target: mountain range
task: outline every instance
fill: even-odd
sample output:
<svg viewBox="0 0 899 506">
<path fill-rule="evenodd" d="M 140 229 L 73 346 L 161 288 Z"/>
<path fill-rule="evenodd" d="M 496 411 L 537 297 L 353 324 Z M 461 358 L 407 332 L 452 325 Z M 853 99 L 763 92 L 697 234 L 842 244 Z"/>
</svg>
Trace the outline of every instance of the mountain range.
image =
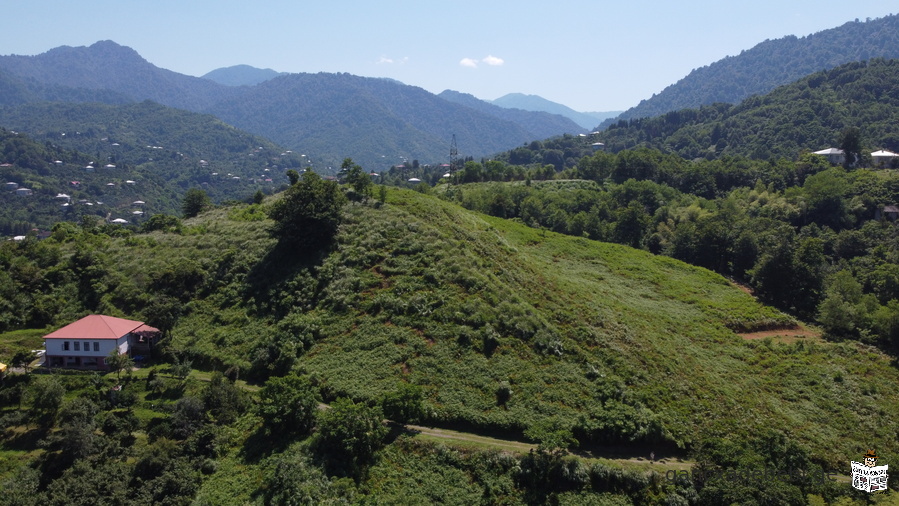
<svg viewBox="0 0 899 506">
<path fill-rule="evenodd" d="M 795 81 L 811 73 L 832 68 L 845 63 L 876 58 L 899 58 L 899 15 L 891 15 L 862 22 L 857 20 L 803 37 L 789 36 L 778 39 L 764 41 L 736 56 L 730 56 L 706 66 L 694 70 L 682 79 L 616 117 L 603 122 L 602 128 L 620 120 L 657 116 L 663 113 L 688 108 L 696 108 L 718 102 L 736 103 L 752 95 L 766 93 L 781 85 Z"/>
<path fill-rule="evenodd" d="M 479 157 L 513 147 L 537 138 L 579 132 L 584 129 L 566 118 L 552 118 L 553 129 L 540 125 L 549 116 L 544 113 L 523 113 L 510 116 L 503 109 L 478 110 L 442 99 L 422 89 L 392 80 L 323 73 L 283 75 L 252 86 L 228 86 L 209 79 L 189 76 L 156 67 L 148 62 L 132 49 L 109 41 L 102 41 L 87 47 L 60 47 L 36 56 L 0 56 L 0 89 L 10 93 L 2 102 L 12 105 L 40 100 L 91 101 L 117 104 L 147 100 L 191 111 L 216 114 L 224 120 L 257 135 L 266 136 L 290 149 L 309 153 L 317 162 L 316 169 L 338 166 L 343 158 L 350 157 L 364 165 L 377 168 L 411 159 L 433 164 L 448 161 L 451 138 L 456 135 L 461 155 Z"/>
<path fill-rule="evenodd" d="M 489 102 L 500 107 L 519 109 L 527 111 L 541 111 L 564 116 L 574 121 L 584 128 L 592 130 L 602 121 L 619 115 L 624 111 L 594 112 L 578 112 L 566 106 L 546 99 L 537 95 L 531 95 L 519 93 L 510 93 Z"/>
</svg>

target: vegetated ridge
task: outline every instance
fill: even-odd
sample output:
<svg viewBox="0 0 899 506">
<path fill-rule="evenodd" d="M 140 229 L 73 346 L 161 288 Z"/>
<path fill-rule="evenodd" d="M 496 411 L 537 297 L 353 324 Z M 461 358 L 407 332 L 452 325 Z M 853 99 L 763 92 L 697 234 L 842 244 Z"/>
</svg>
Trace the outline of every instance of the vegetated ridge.
<svg viewBox="0 0 899 506">
<path fill-rule="evenodd" d="M 899 89 L 896 84 L 899 79 L 899 60 L 876 60 L 855 62 L 812 74 L 794 83 L 782 86 L 765 95 L 751 97 L 736 105 L 717 104 L 667 113 L 657 117 L 617 122 L 596 137 L 612 152 L 643 146 L 676 153 L 685 158 L 713 158 L 732 155 L 763 159 L 779 158 L 796 159 L 803 152 L 839 147 L 843 133 L 848 128 L 855 128 L 864 145 L 872 151 L 880 149 L 899 151 Z"/>
<path fill-rule="evenodd" d="M 284 171 L 293 168 L 301 171 L 305 163 L 300 154 L 287 152 L 266 139 L 243 132 L 214 117 L 171 108 L 147 101 L 119 106 L 90 103 L 34 103 L 12 108 L 0 108 L 0 124 L 8 125 L 11 130 L 0 130 L 0 182 L 11 182 L 33 190 L 34 195 L 23 197 L 8 191 L 0 194 L 0 234 L 22 235 L 35 228 L 47 230 L 58 221 L 80 221 L 83 216 L 122 218 L 134 223 L 141 223 L 156 213 L 181 215 L 182 199 L 189 188 L 202 188 L 215 203 L 231 199 L 246 200 L 258 190 L 272 194 L 288 181 Z M 138 210 L 131 204 L 136 201 L 144 202 Z"/>
<path fill-rule="evenodd" d="M 899 16 L 895 14 L 863 22 L 857 20 L 803 37 L 790 36 L 762 42 L 736 56 L 730 56 L 706 66 L 694 70 L 684 78 L 618 116 L 602 123 L 603 128 L 620 120 L 658 116 L 666 112 L 712 104 L 717 102 L 736 103 L 752 95 L 766 93 L 778 86 L 792 82 L 806 75 L 850 62 L 878 58 L 899 58 Z"/>
</svg>

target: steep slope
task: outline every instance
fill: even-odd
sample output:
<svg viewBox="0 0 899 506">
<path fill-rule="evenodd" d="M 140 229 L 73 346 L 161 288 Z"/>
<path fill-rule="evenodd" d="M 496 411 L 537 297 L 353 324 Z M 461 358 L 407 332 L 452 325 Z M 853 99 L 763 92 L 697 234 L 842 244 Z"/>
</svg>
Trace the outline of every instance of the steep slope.
<svg viewBox="0 0 899 506">
<path fill-rule="evenodd" d="M 874 58 L 899 58 L 899 15 L 890 15 L 885 17 L 865 22 L 854 21 L 835 28 L 819 32 L 803 37 L 789 36 L 779 39 L 767 40 L 736 56 L 728 57 L 693 71 L 680 81 L 667 87 L 663 91 L 601 125 L 605 127 L 619 120 L 657 116 L 666 112 L 687 108 L 693 108 L 718 102 L 736 103 L 754 94 L 766 93 L 778 86 L 792 82 L 806 75 L 846 63 Z"/>
<path fill-rule="evenodd" d="M 578 112 L 564 105 L 556 103 L 539 96 L 519 93 L 509 93 L 490 102 L 495 105 L 505 108 L 518 109 L 529 111 L 541 111 L 564 116 L 570 119 L 585 129 L 592 130 L 603 120 L 617 116 L 624 111 L 596 112 Z"/>
<path fill-rule="evenodd" d="M 563 114 L 546 112 L 537 110 L 513 109 L 498 106 L 476 98 L 472 95 L 450 90 L 446 90 L 437 95 L 441 98 L 479 111 L 504 120 L 511 121 L 523 127 L 532 135 L 532 139 L 542 139 L 557 136 L 567 133 L 571 134 L 584 132 L 586 128 L 592 128 L 579 125 Z"/>
<path fill-rule="evenodd" d="M 869 62 L 851 63 L 826 71 L 813 74 L 795 83 L 783 86 L 766 95 L 752 97 L 735 106 L 724 104 L 671 112 L 659 117 L 620 122 L 597 136 L 609 150 L 616 151 L 637 146 L 646 146 L 677 153 L 686 158 L 738 155 L 764 159 L 778 157 L 797 158 L 802 151 L 814 151 L 838 145 L 844 128 L 858 128 L 863 149 L 869 152 L 880 149 L 899 150 L 899 93 L 895 84 L 899 79 L 899 60 L 873 60 Z"/>
<path fill-rule="evenodd" d="M 252 86 L 284 74 L 268 68 L 262 69 L 246 65 L 238 65 L 234 66 L 216 69 L 203 75 L 202 78 L 210 80 L 226 86 Z"/>
</svg>

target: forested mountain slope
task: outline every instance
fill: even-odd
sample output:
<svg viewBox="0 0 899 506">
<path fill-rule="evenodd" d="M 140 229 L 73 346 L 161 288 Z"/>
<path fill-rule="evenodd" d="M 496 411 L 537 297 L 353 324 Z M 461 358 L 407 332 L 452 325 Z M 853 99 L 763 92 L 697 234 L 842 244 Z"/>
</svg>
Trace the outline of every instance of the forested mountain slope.
<svg viewBox="0 0 899 506">
<path fill-rule="evenodd" d="M 117 106 L 98 104 L 33 103 L 14 108 L 0 108 L 0 123 L 19 133 L 4 130 L 0 147 L 0 181 L 15 183 L 34 190 L 34 195 L 24 198 L 5 192 L 1 197 L 4 204 L 0 210 L 0 234 L 22 235 L 33 228 L 46 230 L 59 220 L 78 221 L 84 215 L 118 218 L 140 223 L 155 213 L 180 214 L 182 199 L 188 189 L 202 187 L 215 203 L 230 199 L 248 199 L 257 189 L 272 193 L 288 181 L 284 171 L 291 168 L 302 169 L 303 161 L 299 154 L 287 153 L 268 140 L 242 132 L 216 118 L 167 107 L 150 102 Z M 72 205 L 62 206 L 68 201 L 55 197 L 59 194 L 69 195 Z M 132 208 L 132 201 L 146 202 L 140 209 Z M 133 211 L 142 211 L 144 215 L 133 215 Z"/>
<path fill-rule="evenodd" d="M 689 75 L 620 115 L 603 123 L 603 128 L 622 119 L 632 119 L 657 116 L 667 112 L 688 108 L 694 108 L 719 102 L 736 103 L 752 95 L 766 93 L 778 86 L 792 82 L 809 74 L 851 62 L 877 58 L 899 58 L 899 15 L 890 15 L 873 20 L 848 22 L 841 26 L 802 37 L 791 36 L 765 41 L 748 50 L 692 71 Z"/>
<path fill-rule="evenodd" d="M 336 169 L 346 156 L 376 171 L 410 159 L 435 164 L 447 162 L 453 133 L 457 137 L 460 154 L 464 156 L 484 156 L 534 139 L 579 131 L 573 122 L 541 113 L 522 111 L 513 115 L 489 114 L 443 100 L 423 89 L 386 79 L 365 78 L 343 74 L 302 74 L 286 75 L 252 86 L 226 86 L 207 79 L 188 76 L 156 67 L 142 58 L 133 50 L 107 40 L 88 47 L 60 47 L 36 56 L 0 56 L 0 89 L 10 92 L 0 103 L 13 105 L 40 100 L 121 103 L 125 100 L 138 102 L 148 100 L 173 107 L 214 114 L 227 122 L 257 135 L 261 135 L 314 159 L 318 170 L 326 171 L 328 166 Z"/>
<path fill-rule="evenodd" d="M 621 121 L 597 136 L 613 153 L 624 149 L 645 146 L 679 154 L 689 159 L 698 157 L 713 158 L 728 155 L 736 155 L 765 159 L 781 157 L 796 159 L 802 151 L 813 151 L 839 146 L 844 129 L 856 128 L 863 146 L 868 152 L 880 149 L 899 151 L 899 60 L 875 60 L 866 62 L 849 63 L 827 71 L 818 72 L 764 95 L 751 97 L 737 105 L 719 104 L 667 113 L 659 117 Z"/>
</svg>

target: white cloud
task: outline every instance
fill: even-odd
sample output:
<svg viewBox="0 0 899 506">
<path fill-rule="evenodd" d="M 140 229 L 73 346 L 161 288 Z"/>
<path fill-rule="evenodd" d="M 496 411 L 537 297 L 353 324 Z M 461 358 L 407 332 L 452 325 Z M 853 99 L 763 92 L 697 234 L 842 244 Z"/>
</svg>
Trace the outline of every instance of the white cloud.
<svg viewBox="0 0 899 506">
<path fill-rule="evenodd" d="M 404 57 L 398 60 L 384 56 L 382 56 L 378 59 L 377 64 L 399 64 L 401 65 L 406 63 L 409 61 L 409 57 Z"/>
<path fill-rule="evenodd" d="M 501 66 L 504 64 L 504 60 L 500 58 L 490 55 L 480 60 L 490 66 Z"/>
<path fill-rule="evenodd" d="M 469 58 L 463 58 L 459 63 L 462 67 L 477 68 L 478 64 L 476 60 Z"/>
</svg>

